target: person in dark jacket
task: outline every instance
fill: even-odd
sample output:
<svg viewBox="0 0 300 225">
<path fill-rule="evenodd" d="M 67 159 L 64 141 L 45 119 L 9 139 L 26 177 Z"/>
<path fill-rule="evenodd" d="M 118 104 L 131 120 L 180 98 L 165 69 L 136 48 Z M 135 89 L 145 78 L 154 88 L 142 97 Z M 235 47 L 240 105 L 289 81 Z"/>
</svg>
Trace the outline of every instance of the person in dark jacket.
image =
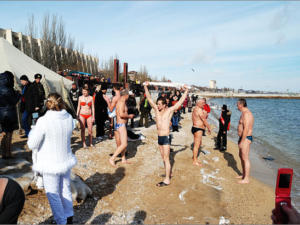
<svg viewBox="0 0 300 225">
<path fill-rule="evenodd" d="M 20 81 L 22 85 L 22 94 L 21 101 L 20 110 L 22 114 L 22 125 L 25 132 L 25 135 L 20 138 L 27 138 L 30 130 L 30 125 L 28 120 L 29 116 L 29 114 L 27 110 L 25 108 L 26 103 L 28 100 L 28 96 L 27 94 L 30 87 L 31 83 L 26 75 L 22 75 L 20 78 Z"/>
<path fill-rule="evenodd" d="M 219 119 L 219 130 L 215 149 L 219 149 L 221 151 L 226 151 L 227 147 L 227 131 L 229 130 L 231 113 L 227 108 L 227 105 L 223 105 L 221 115 Z"/>
<path fill-rule="evenodd" d="M 36 95 L 35 98 L 35 111 L 38 111 L 40 115 L 42 113 L 42 109 L 44 105 L 45 96 L 45 92 L 43 86 L 40 82 L 41 78 L 42 80 L 42 75 L 40 74 L 35 74 L 34 79 L 35 77 L 35 81 L 33 83 L 33 87 L 35 90 Z"/>
<path fill-rule="evenodd" d="M 136 107 L 137 104 L 136 101 L 134 93 L 131 91 L 129 91 L 129 97 L 126 103 L 128 110 L 128 114 L 135 114 L 136 117 L 138 115 L 138 111 Z M 130 127 L 133 128 L 134 128 L 134 118 L 133 118 L 129 121 L 131 121 Z"/>
<path fill-rule="evenodd" d="M 69 92 L 69 95 L 73 106 L 76 111 L 78 106 L 78 101 L 80 94 L 80 92 L 78 88 L 77 87 L 76 83 L 74 83 L 73 82 L 72 87 Z"/>
<path fill-rule="evenodd" d="M 16 105 L 20 98 L 21 94 L 14 90 L 14 76 L 10 71 L 6 71 L 0 75 L 0 124 L 2 128 L 2 132 L 5 132 L 1 142 L 2 156 L 3 159 L 12 158 L 11 151 L 11 147 L 12 135 L 14 130 L 18 129 L 18 120 L 17 116 Z"/>
<path fill-rule="evenodd" d="M 97 87 L 95 91 L 96 95 L 95 96 L 95 113 L 96 133 L 96 140 L 98 141 L 102 141 L 104 137 L 105 131 L 104 132 L 105 122 L 108 118 L 107 107 L 108 107 L 107 103 L 103 97 L 103 95 L 106 95 L 107 90 L 107 86 L 104 82 L 101 86 L 99 84 Z"/>
<path fill-rule="evenodd" d="M 27 111 L 28 115 L 28 119 L 29 129 L 32 123 L 32 114 L 34 113 L 38 113 L 38 116 L 41 116 L 43 112 L 42 111 L 44 104 L 45 96 L 45 92 L 43 86 L 40 82 L 42 75 L 40 74 L 35 74 L 35 80 L 28 88 L 28 89 L 25 94 L 25 100 L 26 98 L 25 105 L 25 110 Z"/>
<path fill-rule="evenodd" d="M 149 115 L 151 110 L 151 106 L 148 101 L 145 94 L 143 94 L 142 96 L 141 94 L 140 107 L 140 114 L 139 127 L 142 127 L 143 125 L 143 120 L 145 120 L 145 128 L 148 128 L 149 124 Z"/>
<path fill-rule="evenodd" d="M 0 177 L 0 224 L 17 224 L 18 218 L 23 208 L 25 200 L 25 195 L 23 190 L 19 184 L 15 181 L 9 178 L 4 177 Z"/>
</svg>

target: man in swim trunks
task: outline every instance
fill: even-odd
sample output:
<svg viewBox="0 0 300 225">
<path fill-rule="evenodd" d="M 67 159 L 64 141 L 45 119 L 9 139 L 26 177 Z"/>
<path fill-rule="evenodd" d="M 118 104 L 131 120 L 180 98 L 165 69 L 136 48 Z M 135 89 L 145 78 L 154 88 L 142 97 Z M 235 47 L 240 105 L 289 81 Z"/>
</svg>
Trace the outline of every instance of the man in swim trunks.
<svg viewBox="0 0 300 225">
<path fill-rule="evenodd" d="M 155 104 L 151 98 L 151 96 L 148 89 L 149 82 L 145 82 L 144 85 L 146 97 L 147 97 L 148 101 L 154 110 L 156 119 L 156 123 L 158 135 L 158 141 L 159 147 L 164 164 L 166 172 L 166 174 L 165 179 L 161 182 L 156 185 L 160 187 L 169 185 L 170 183 L 171 168 L 169 156 L 170 152 L 170 142 L 169 138 L 170 128 L 170 121 L 175 110 L 176 110 L 180 107 L 187 96 L 188 92 L 187 86 L 183 86 L 185 91 L 184 93 L 180 99 L 175 105 L 171 107 L 167 107 L 165 98 L 160 98 L 157 100 L 157 104 Z"/>
<path fill-rule="evenodd" d="M 120 98 L 120 86 L 118 84 L 114 84 L 113 86 L 113 90 L 115 93 L 115 94 L 111 101 L 110 100 L 107 96 L 108 95 L 103 96 L 106 101 L 108 105 L 109 114 L 108 116 L 110 117 L 111 121 L 110 129 L 109 134 L 109 138 L 112 139 L 112 131 L 114 130 L 114 134 L 116 141 L 117 146 L 121 145 L 120 144 L 117 140 L 119 140 L 119 138 L 117 137 L 116 139 L 116 135 L 118 136 L 118 132 L 115 130 L 114 129 L 114 125 L 116 121 L 116 120 L 115 116 L 110 116 L 113 115 L 115 110 L 116 106 L 117 103 Z"/>
<path fill-rule="evenodd" d="M 193 158 L 193 164 L 197 166 L 201 166 L 201 164 L 197 159 L 199 147 L 201 146 L 203 133 L 205 132 L 206 126 L 210 135 L 211 131 L 209 124 L 207 122 L 207 113 L 204 109 L 204 107 L 206 103 L 204 99 L 202 98 L 197 102 L 196 106 L 193 111 L 192 114 L 193 127 L 192 127 L 191 131 L 194 136 Z"/>
<path fill-rule="evenodd" d="M 131 164 L 126 160 L 125 156 L 126 148 L 128 143 L 127 140 L 127 133 L 126 124 L 128 120 L 128 119 L 132 119 L 134 116 L 134 114 L 129 114 L 128 116 L 128 110 L 126 104 L 126 102 L 129 96 L 129 91 L 125 89 L 120 92 L 120 97 L 116 105 L 116 116 L 115 131 L 119 134 L 115 136 L 117 144 L 118 142 L 121 145 L 117 145 L 117 149 L 113 155 L 109 160 L 110 164 L 114 167 L 116 167 L 115 160 L 117 156 L 121 153 L 122 157 L 122 163 Z"/>
<path fill-rule="evenodd" d="M 239 139 L 238 144 L 239 150 L 239 154 L 241 161 L 242 166 L 243 174 L 242 176 L 236 177 L 242 179 L 238 183 L 242 184 L 249 183 L 250 169 L 250 163 L 249 156 L 250 146 L 252 142 L 252 134 L 254 122 L 254 118 L 252 112 L 247 108 L 247 104 L 245 99 L 239 99 L 237 103 L 237 107 L 240 112 L 242 113 L 239 121 L 238 128 L 238 133 Z"/>
</svg>

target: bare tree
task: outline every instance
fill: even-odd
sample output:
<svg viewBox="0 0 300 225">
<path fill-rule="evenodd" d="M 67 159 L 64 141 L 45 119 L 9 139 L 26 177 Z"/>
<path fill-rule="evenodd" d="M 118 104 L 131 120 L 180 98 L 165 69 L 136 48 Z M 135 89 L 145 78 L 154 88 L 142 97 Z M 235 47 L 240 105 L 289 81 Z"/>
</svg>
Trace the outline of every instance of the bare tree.
<svg viewBox="0 0 300 225">
<path fill-rule="evenodd" d="M 27 35 L 33 37 L 31 38 L 36 38 L 37 36 L 37 26 L 36 26 L 34 14 L 31 14 L 28 18 L 26 27 L 25 31 Z"/>
</svg>

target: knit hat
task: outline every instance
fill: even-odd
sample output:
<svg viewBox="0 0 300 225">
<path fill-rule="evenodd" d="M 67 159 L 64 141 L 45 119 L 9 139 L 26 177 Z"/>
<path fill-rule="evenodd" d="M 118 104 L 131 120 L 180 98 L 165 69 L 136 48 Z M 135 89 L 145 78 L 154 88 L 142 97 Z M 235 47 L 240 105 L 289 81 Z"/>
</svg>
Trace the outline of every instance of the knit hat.
<svg viewBox="0 0 300 225">
<path fill-rule="evenodd" d="M 223 110 L 227 111 L 227 105 L 224 104 L 222 107 Z"/>
<path fill-rule="evenodd" d="M 22 80 L 29 81 L 28 77 L 26 75 L 22 75 L 20 78 L 20 80 Z"/>
<path fill-rule="evenodd" d="M 40 74 L 35 74 L 34 77 L 36 79 L 41 79 L 42 77 L 42 75 Z"/>
</svg>

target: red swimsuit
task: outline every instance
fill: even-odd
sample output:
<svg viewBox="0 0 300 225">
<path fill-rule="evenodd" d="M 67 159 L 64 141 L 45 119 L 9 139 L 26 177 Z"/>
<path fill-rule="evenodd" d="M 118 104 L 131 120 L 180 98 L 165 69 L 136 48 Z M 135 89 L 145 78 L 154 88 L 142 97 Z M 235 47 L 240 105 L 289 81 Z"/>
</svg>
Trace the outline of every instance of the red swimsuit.
<svg viewBox="0 0 300 225">
<path fill-rule="evenodd" d="M 81 107 L 82 106 L 86 106 L 86 103 L 90 108 L 92 105 L 92 101 L 91 101 L 87 103 L 85 102 L 80 102 Z M 86 119 L 87 119 L 91 116 L 93 115 L 89 114 L 91 115 L 80 114 L 80 116 L 81 116 Z"/>
</svg>

